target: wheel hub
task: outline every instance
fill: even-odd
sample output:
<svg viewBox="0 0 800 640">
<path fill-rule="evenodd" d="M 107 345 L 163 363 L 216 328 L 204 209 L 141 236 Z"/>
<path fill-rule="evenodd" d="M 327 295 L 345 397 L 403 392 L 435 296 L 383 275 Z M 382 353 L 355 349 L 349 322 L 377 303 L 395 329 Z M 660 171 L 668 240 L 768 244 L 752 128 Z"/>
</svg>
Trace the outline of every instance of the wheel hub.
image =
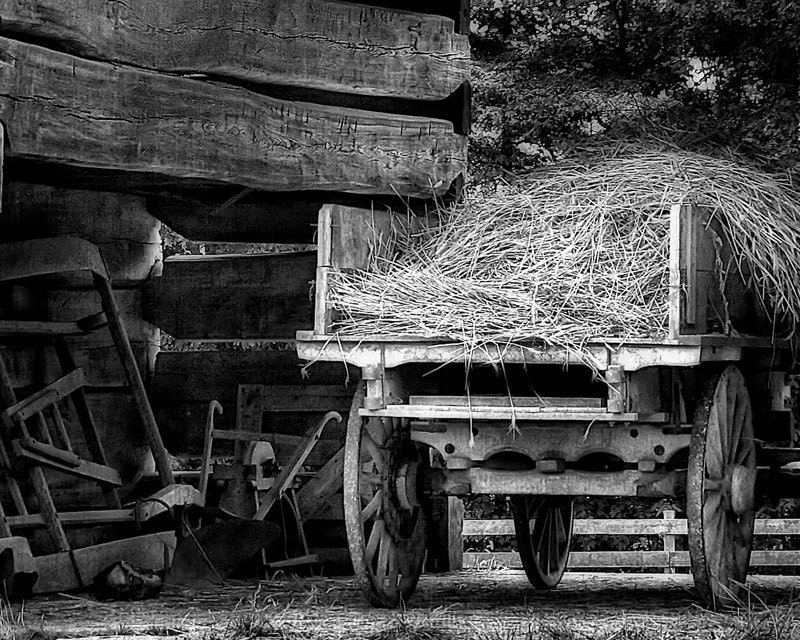
<svg viewBox="0 0 800 640">
<path fill-rule="evenodd" d="M 401 508 L 410 511 L 420 506 L 420 502 L 418 498 L 417 481 L 418 463 L 414 461 L 408 461 L 401 464 L 398 468 L 395 480 L 395 488 L 398 501 Z"/>
<path fill-rule="evenodd" d="M 735 464 L 729 472 L 730 482 L 730 505 L 733 512 L 740 516 L 751 511 L 755 508 L 755 484 L 757 469 Z"/>
<path fill-rule="evenodd" d="M 420 515 L 420 504 L 417 479 L 419 475 L 420 464 L 414 443 L 402 436 L 394 435 L 392 445 L 388 447 L 389 453 L 384 485 L 387 489 L 384 493 L 383 508 L 384 520 L 388 531 L 398 543 L 409 538 L 415 529 Z"/>
</svg>

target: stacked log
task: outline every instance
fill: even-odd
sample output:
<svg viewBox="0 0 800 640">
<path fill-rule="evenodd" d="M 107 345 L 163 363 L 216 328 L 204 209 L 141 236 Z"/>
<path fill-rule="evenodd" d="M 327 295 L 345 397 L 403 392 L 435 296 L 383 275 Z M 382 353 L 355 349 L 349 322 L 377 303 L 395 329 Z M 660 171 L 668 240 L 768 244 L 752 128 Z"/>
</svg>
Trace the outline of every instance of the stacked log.
<svg viewBox="0 0 800 640">
<path fill-rule="evenodd" d="M 166 440 L 181 453 L 195 453 L 202 425 L 193 381 L 159 377 L 159 371 L 193 370 L 229 407 L 240 383 L 273 384 L 275 400 L 263 427 L 288 435 L 302 432 L 318 411 L 348 407 L 339 373 L 321 372 L 309 380 L 298 377 L 299 362 L 293 361 L 286 376 L 264 376 L 265 367 L 246 372 L 250 356 L 228 352 L 225 367 L 198 364 L 194 353 L 173 353 L 155 365 L 161 328 L 178 338 L 201 340 L 287 340 L 314 322 L 309 290 L 315 262 L 312 254 L 172 260 L 161 266 L 160 222 L 197 241 L 312 243 L 319 206 L 329 202 L 380 208 L 400 201 L 419 209 L 458 186 L 465 168 L 469 111 L 467 1 L 404 2 L 376 0 L 370 5 L 324 0 L 197 3 L 192 0 L 0 0 L 0 125 L 4 130 L 4 193 L 0 215 L 0 243 L 46 235 L 78 235 L 99 245 L 109 266 L 141 370 L 149 380 L 156 371 L 153 400 Z M 100 425 L 109 423 L 109 455 L 116 466 L 131 466 L 141 439 L 118 392 L 122 381 L 114 350 L 99 338 L 81 338 L 72 344 L 77 363 L 86 368 Z M 95 301 L 85 282 L 66 279 L 41 292 L 18 286 L 0 290 L 0 316 L 45 312 L 53 319 L 76 318 Z M 53 359 L 21 342 L 3 351 L 20 387 L 52 380 L 56 369 Z"/>
</svg>

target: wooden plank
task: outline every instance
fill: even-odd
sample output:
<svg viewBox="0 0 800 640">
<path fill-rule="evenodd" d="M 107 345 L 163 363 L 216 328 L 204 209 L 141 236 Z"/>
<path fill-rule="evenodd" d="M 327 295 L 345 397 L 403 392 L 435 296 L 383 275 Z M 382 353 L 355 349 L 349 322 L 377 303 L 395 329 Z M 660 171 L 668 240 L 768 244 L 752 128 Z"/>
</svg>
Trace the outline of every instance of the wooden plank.
<svg viewBox="0 0 800 640">
<path fill-rule="evenodd" d="M 56 162 L 80 167 L 148 173 L 236 184 L 257 189 L 287 191 L 315 189 L 362 193 L 389 193 L 425 197 L 444 193 L 466 166 L 466 136 L 453 134 L 453 125 L 447 121 L 287 102 L 233 87 L 174 77 L 106 63 L 89 61 L 24 43 L 1 38 L 0 45 L 6 64 L 0 67 L 0 114 L 12 142 L 7 152 L 9 158 Z"/>
<path fill-rule="evenodd" d="M 108 321 L 108 328 L 113 338 L 125 375 L 131 395 L 134 399 L 134 404 L 141 421 L 162 485 L 166 486 L 174 483 L 171 466 L 144 384 L 141 373 L 138 367 L 110 282 L 100 275 L 95 275 L 95 284 L 100 296 L 102 307 Z"/>
<path fill-rule="evenodd" d="M 144 318 L 176 338 L 208 339 L 213 338 L 239 339 L 254 338 L 292 339 L 297 329 L 311 326 L 314 319 L 310 297 L 310 282 L 314 279 L 315 257 L 313 252 L 299 252 L 261 255 L 170 258 L 165 261 L 162 277 L 155 279 L 145 292 Z"/>
<path fill-rule="evenodd" d="M 415 419 L 435 419 L 462 420 L 478 419 L 485 420 L 509 420 L 514 416 L 516 420 L 600 422 L 667 422 L 670 416 L 665 413 L 644 414 L 632 413 L 613 413 L 603 410 L 591 410 L 580 407 L 502 407 L 480 406 L 465 407 L 392 405 L 382 409 L 371 410 L 363 409 L 359 412 L 364 416 L 387 417 L 403 417 Z"/>
<path fill-rule="evenodd" d="M 290 4 L 277 0 L 198 5 L 191 0 L 175 0 L 165 3 L 154 0 L 132 0 L 123 4 L 109 0 L 42 0 L 32 3 L 1 0 L 0 21 L 4 30 L 54 42 L 79 55 L 171 72 L 204 73 L 258 83 L 308 87 L 330 91 L 431 100 L 446 98 L 468 77 L 469 47 L 466 35 L 456 35 L 454 20 L 431 15 L 421 6 L 422 13 L 403 12 L 320 0 L 299 0 Z M 448 18 L 461 18 L 451 9 Z"/>
<path fill-rule="evenodd" d="M 4 421 L 10 426 L 10 419 L 26 420 L 51 405 L 63 399 L 86 384 L 84 373 L 82 369 L 78 368 L 70 372 L 31 395 L 4 410 L 1 415 Z"/>
<path fill-rule="evenodd" d="M 320 217 L 320 224 L 326 223 L 330 225 L 330 253 L 319 258 L 329 258 L 328 263 L 320 266 L 329 266 L 341 269 L 368 269 L 372 258 L 376 256 L 390 256 L 394 247 L 394 239 L 397 234 L 406 234 L 412 231 L 421 229 L 436 222 L 434 217 L 407 215 L 400 214 L 385 210 L 357 208 L 338 205 L 326 205 L 327 218 Z"/>
<path fill-rule="evenodd" d="M 568 569 L 669 568 L 686 568 L 690 566 L 688 551 L 614 551 L 580 552 L 570 552 Z M 468 552 L 463 554 L 465 568 L 476 567 L 494 567 L 501 566 L 517 569 L 523 568 L 517 552 Z M 796 566 L 800 560 L 800 550 L 763 551 L 754 550 L 751 555 L 750 566 Z"/>
<path fill-rule="evenodd" d="M 574 519 L 573 524 L 573 535 L 687 535 L 687 524 L 685 519 L 610 519 Z M 474 536 L 489 535 L 514 535 L 513 519 L 466 519 L 464 523 L 464 535 Z M 755 534 L 777 536 L 800 535 L 800 519 L 756 519 L 755 524 Z"/>
<path fill-rule="evenodd" d="M 174 532 L 163 532 L 119 540 L 74 550 L 74 559 L 78 566 L 84 584 L 89 584 L 96 575 L 116 561 L 125 560 L 137 567 L 158 571 L 168 568 L 176 545 L 176 538 Z M 50 593 L 74 590 L 83 586 L 77 579 L 68 552 L 36 557 L 36 566 L 39 577 L 33 588 L 34 593 Z"/>
<path fill-rule="evenodd" d="M 67 463 L 62 456 L 58 457 L 59 450 L 47 451 L 43 448 L 49 446 L 38 443 L 38 447 L 34 448 L 29 447 L 26 442 L 18 440 L 12 440 L 12 448 L 16 456 L 25 460 L 32 464 L 39 465 L 77 477 L 113 486 L 121 486 L 122 482 L 119 474 L 115 469 L 83 460 Z"/>
<path fill-rule="evenodd" d="M 127 522 L 132 522 L 136 520 L 135 510 L 131 508 L 126 509 L 78 511 L 66 511 L 59 514 L 62 525 L 67 526 L 80 526 Z M 28 515 L 11 516 L 7 518 L 10 526 L 16 529 L 42 527 L 46 524 L 43 514 L 26 514 Z"/>
<path fill-rule="evenodd" d="M 325 206 L 319 212 L 317 228 L 317 250 L 316 275 L 314 291 L 314 332 L 319 335 L 328 333 L 332 319 L 332 310 L 327 305 L 329 281 L 329 274 L 331 266 L 332 232 L 332 211 L 330 206 Z"/>
<path fill-rule="evenodd" d="M 520 397 L 516 396 L 511 399 L 507 396 L 470 395 L 469 397 L 465 396 L 409 396 L 408 405 L 441 406 L 468 407 L 558 407 L 587 408 L 602 408 L 605 402 L 603 398 L 555 397 Z"/>
<path fill-rule="evenodd" d="M 108 458 L 91 409 L 85 388 L 80 388 L 71 397 L 73 407 L 81 427 L 81 431 L 88 451 L 95 462 L 105 466 L 109 466 Z M 58 337 L 55 341 L 55 349 L 62 371 L 76 370 L 76 364 L 66 340 Z M 121 508 L 121 502 L 118 492 L 107 485 L 101 486 L 108 508 Z M 56 407 L 56 413 L 60 415 L 61 408 Z M 114 420 L 115 422 L 119 421 L 119 411 Z M 116 441 L 115 445 L 119 446 L 120 442 Z"/>
<path fill-rule="evenodd" d="M 438 496 L 431 499 L 431 518 L 428 529 L 428 541 L 426 563 L 426 571 L 441 572 L 457 571 L 463 569 L 463 551 L 462 528 L 464 521 L 464 505 L 462 499 L 452 496 Z"/>
<path fill-rule="evenodd" d="M 668 328 L 669 338 L 675 340 L 679 338 L 681 326 L 681 285 L 681 252 L 680 248 L 681 240 L 681 228 L 683 217 L 683 213 L 686 207 L 676 204 L 671 207 L 670 214 L 670 238 L 668 312 Z"/>
<path fill-rule="evenodd" d="M 470 0 L 370 0 L 370 6 L 376 6 L 445 16 L 450 18 L 456 23 L 456 33 L 469 34 Z M 343 0 L 347 2 L 361 3 L 358 0 Z"/>
<path fill-rule="evenodd" d="M 0 336 L 58 336 L 81 335 L 85 332 L 79 326 L 78 322 L 60 321 L 35 321 L 13 320 L 0 320 Z"/>
</svg>

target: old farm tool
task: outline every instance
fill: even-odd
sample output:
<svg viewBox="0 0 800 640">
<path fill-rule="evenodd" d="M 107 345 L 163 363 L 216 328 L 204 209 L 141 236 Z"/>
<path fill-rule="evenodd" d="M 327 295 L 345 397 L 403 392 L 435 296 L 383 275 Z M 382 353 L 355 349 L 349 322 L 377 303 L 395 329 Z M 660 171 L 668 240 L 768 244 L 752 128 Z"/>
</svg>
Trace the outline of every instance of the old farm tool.
<svg viewBox="0 0 800 640">
<path fill-rule="evenodd" d="M 338 413 L 332 412 L 325 415 L 319 423 L 306 433 L 287 464 L 278 473 L 276 462 L 269 435 L 252 431 L 215 429 L 214 414 L 223 412 L 219 402 L 212 401 L 209 406 L 206 423 L 203 459 L 199 490 L 206 496 L 210 480 L 224 487 L 215 510 L 206 509 L 196 526 L 189 521 L 189 512 L 185 513 L 182 539 L 177 547 L 169 577 L 170 582 L 181 584 L 195 584 L 199 582 L 222 583 L 227 576 L 246 561 L 277 542 L 281 534 L 281 526 L 264 518 L 273 505 L 284 496 L 288 497 L 289 509 L 293 515 L 304 552 L 301 558 L 290 558 L 288 563 L 307 563 L 317 561 L 308 551 L 293 490 L 297 473 L 327 424 L 331 419 L 342 420 Z M 212 450 L 215 439 L 234 442 L 234 458 L 239 461 L 230 464 L 212 464 Z"/>
</svg>

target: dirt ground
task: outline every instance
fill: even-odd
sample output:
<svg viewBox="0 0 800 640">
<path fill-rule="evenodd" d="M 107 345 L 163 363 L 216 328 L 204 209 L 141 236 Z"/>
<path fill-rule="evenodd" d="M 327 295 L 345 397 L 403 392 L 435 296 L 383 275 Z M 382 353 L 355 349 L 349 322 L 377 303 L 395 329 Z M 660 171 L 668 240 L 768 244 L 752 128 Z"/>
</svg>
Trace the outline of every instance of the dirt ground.
<svg viewBox="0 0 800 640">
<path fill-rule="evenodd" d="M 167 586 L 159 598 L 143 602 L 98 602 L 83 594 L 36 597 L 5 612 L 6 638 L 139 638 L 173 636 L 207 640 L 264 637 L 285 639 L 306 638 L 330 638 L 354 640 L 358 638 L 479 638 L 485 640 L 518 640 L 527 639 L 568 640 L 672 638 L 800 638 L 800 612 L 794 610 L 796 577 L 751 577 L 750 607 L 735 614 L 712 614 L 697 607 L 688 574 L 609 574 L 569 573 L 554 592 L 536 592 L 528 583 L 522 572 L 509 570 L 471 570 L 441 576 L 423 575 L 417 592 L 405 611 L 377 610 L 366 604 L 352 578 L 275 578 L 255 584 L 234 583 L 224 587 L 196 591 Z M 9 628 L 23 622 L 25 632 L 9 633 Z"/>
</svg>

